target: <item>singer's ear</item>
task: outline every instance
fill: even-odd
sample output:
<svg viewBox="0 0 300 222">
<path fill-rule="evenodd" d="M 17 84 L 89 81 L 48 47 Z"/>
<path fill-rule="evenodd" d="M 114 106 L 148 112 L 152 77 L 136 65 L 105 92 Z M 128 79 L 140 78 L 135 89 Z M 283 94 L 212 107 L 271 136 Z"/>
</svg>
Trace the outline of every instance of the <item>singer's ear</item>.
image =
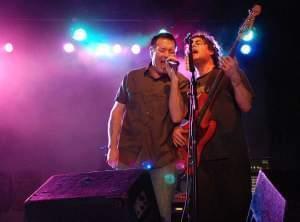
<svg viewBox="0 0 300 222">
<path fill-rule="evenodd" d="M 154 51 L 154 50 L 153 46 L 150 46 L 149 49 L 149 53 L 151 58 L 152 58 Z"/>
</svg>

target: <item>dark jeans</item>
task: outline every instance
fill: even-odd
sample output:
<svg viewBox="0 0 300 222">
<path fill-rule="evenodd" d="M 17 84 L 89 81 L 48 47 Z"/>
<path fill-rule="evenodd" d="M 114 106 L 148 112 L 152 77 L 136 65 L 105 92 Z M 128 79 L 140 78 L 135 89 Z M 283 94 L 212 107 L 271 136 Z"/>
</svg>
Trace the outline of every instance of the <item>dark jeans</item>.
<svg viewBox="0 0 300 222">
<path fill-rule="evenodd" d="M 199 222 L 242 222 L 246 221 L 247 213 L 249 208 L 251 197 L 251 186 L 250 167 L 247 161 L 235 161 L 228 159 L 222 160 L 202 161 L 197 173 L 198 177 L 198 213 Z"/>
</svg>

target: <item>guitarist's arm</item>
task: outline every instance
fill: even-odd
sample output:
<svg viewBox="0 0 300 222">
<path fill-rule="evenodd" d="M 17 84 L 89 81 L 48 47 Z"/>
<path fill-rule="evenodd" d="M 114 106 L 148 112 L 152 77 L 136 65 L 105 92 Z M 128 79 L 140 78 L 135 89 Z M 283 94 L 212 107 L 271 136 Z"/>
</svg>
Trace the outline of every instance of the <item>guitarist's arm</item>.
<svg viewBox="0 0 300 222">
<path fill-rule="evenodd" d="M 228 76 L 231 82 L 234 91 L 235 99 L 241 111 L 246 112 L 250 111 L 252 107 L 253 94 L 250 88 L 246 86 L 244 81 L 243 80 L 242 75 L 238 66 L 237 60 L 232 58 L 228 56 L 229 57 L 223 57 L 221 60 L 221 67 L 224 71 L 225 75 Z"/>
</svg>

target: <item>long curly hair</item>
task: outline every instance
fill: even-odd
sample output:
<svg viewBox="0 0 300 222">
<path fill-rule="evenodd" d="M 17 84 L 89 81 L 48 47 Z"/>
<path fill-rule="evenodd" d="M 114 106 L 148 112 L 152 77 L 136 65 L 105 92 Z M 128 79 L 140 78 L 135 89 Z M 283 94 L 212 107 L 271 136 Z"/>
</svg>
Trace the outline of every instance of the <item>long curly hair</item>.
<svg viewBox="0 0 300 222">
<path fill-rule="evenodd" d="M 222 50 L 219 44 L 212 35 L 209 34 L 205 32 L 197 32 L 193 34 L 191 38 L 193 39 L 197 37 L 202 39 L 207 44 L 209 49 L 213 51 L 214 53 L 212 56 L 213 61 L 215 66 L 218 67 L 220 67 L 220 58 L 222 55 Z"/>
</svg>

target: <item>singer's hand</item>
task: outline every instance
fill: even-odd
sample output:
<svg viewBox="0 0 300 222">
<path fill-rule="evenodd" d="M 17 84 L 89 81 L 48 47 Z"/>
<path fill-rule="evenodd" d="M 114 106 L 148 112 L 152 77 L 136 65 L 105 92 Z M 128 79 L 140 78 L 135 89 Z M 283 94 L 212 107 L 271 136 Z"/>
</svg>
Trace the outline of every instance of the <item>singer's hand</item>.
<svg viewBox="0 0 300 222">
<path fill-rule="evenodd" d="M 179 146 L 183 146 L 187 145 L 187 141 L 188 129 L 186 129 L 179 127 L 175 127 L 173 132 L 172 134 L 172 138 L 173 142 L 176 147 Z"/>
<path fill-rule="evenodd" d="M 110 148 L 108 149 L 107 158 L 106 160 L 108 165 L 113 168 L 116 168 L 118 165 L 119 156 L 119 152 L 118 148 L 114 147 L 116 148 Z"/>
<path fill-rule="evenodd" d="M 166 62 L 166 69 L 169 77 L 171 81 L 178 81 L 177 70 L 178 72 L 177 68 L 178 70 L 178 66 L 176 67 L 172 66 L 174 65 L 171 66 L 168 61 L 173 61 L 178 62 L 178 61 L 175 56 L 171 56 L 167 58 L 165 62 Z"/>
</svg>

